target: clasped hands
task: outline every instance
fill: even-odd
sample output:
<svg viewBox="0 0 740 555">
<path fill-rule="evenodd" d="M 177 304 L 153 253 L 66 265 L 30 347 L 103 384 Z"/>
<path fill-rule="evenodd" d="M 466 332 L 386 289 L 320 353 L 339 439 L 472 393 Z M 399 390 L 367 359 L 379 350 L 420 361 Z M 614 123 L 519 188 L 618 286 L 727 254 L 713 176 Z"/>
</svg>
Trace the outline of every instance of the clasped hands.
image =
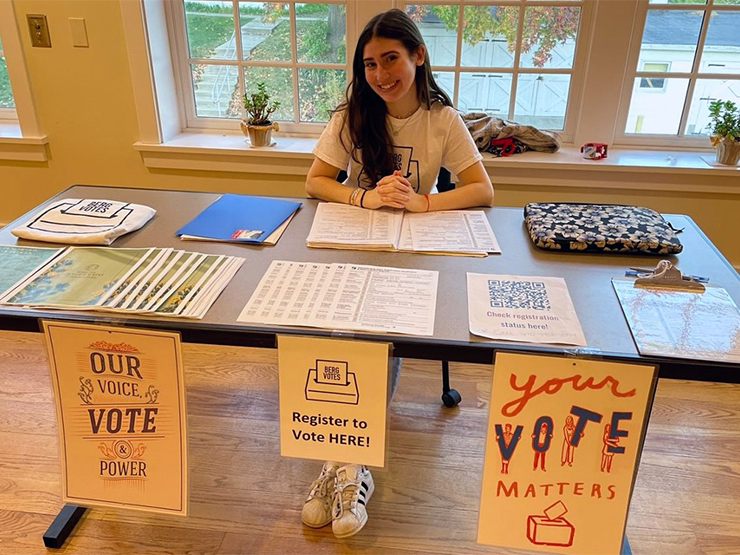
<svg viewBox="0 0 740 555">
<path fill-rule="evenodd" d="M 379 180 L 375 188 L 367 191 L 364 198 L 363 205 L 365 208 L 376 209 L 385 206 L 406 210 L 412 212 L 425 212 L 428 208 L 428 202 L 424 195 L 417 194 L 413 189 L 410 182 L 402 176 L 401 172 L 397 170 L 392 175 L 386 176 Z"/>
</svg>

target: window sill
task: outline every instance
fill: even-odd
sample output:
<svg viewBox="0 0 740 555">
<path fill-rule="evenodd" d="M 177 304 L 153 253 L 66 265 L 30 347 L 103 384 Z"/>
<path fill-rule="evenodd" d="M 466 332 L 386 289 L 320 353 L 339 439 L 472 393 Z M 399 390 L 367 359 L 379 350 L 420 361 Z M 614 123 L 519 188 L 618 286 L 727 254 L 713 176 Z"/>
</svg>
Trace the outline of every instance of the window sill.
<svg viewBox="0 0 740 555">
<path fill-rule="evenodd" d="M 495 185 L 512 185 L 570 187 L 579 187 L 702 192 L 740 194 L 740 167 L 716 165 L 713 150 L 671 151 L 624 149 L 610 149 L 608 158 L 596 161 L 583 159 L 577 147 L 567 146 L 553 154 L 532 151 L 509 157 L 499 158 L 485 153 L 483 163 L 489 172 Z M 276 146 L 255 148 L 248 145 L 241 134 L 183 133 L 163 144 L 135 143 L 134 148 L 140 152 L 145 165 L 149 168 L 230 172 L 261 173 L 276 175 L 306 175 L 313 159 L 312 150 L 316 142 L 315 138 L 276 135 Z"/>
<path fill-rule="evenodd" d="M 21 132 L 20 127 L 17 123 L 0 123 L 0 160 L 43 162 L 48 160 L 47 147 L 48 139 L 46 136 L 36 137 L 24 137 Z"/>
<path fill-rule="evenodd" d="M 273 141 L 278 143 L 271 147 L 252 147 L 246 142 L 243 135 L 230 134 L 196 133 L 183 133 L 164 143 L 159 144 L 135 143 L 134 148 L 140 152 L 145 165 L 149 168 L 278 174 L 293 175 L 306 175 L 313 159 L 312 151 L 316 143 L 316 138 L 277 136 L 273 135 Z"/>
</svg>

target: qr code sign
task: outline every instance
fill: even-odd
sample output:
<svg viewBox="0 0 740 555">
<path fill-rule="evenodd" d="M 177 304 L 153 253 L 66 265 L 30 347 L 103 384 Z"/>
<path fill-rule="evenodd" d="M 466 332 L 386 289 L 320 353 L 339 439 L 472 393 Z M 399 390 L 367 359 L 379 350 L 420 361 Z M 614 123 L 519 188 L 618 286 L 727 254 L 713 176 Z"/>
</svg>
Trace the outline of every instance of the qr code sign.
<svg viewBox="0 0 740 555">
<path fill-rule="evenodd" d="M 542 282 L 528 282 L 504 280 L 488 280 L 488 286 L 490 305 L 493 308 L 522 309 L 551 310 L 551 305 L 547 294 L 546 285 Z"/>
</svg>

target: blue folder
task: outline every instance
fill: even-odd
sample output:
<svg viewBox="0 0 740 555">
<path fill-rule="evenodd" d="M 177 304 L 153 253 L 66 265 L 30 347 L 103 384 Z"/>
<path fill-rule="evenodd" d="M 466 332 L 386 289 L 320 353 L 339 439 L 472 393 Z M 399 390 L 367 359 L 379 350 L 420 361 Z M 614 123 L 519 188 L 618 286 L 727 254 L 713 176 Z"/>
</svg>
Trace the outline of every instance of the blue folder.
<svg viewBox="0 0 740 555">
<path fill-rule="evenodd" d="M 187 235 L 231 242 L 261 243 L 301 207 L 300 202 L 272 198 L 225 194 L 203 211 L 194 219 L 176 232 L 176 236 Z"/>
</svg>

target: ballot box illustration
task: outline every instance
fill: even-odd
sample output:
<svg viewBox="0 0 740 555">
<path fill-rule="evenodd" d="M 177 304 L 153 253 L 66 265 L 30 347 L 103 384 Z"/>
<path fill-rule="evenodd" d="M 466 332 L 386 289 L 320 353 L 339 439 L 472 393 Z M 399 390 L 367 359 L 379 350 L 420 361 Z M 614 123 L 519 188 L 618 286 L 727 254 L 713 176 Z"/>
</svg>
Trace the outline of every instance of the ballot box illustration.
<svg viewBox="0 0 740 555">
<path fill-rule="evenodd" d="M 575 531 L 574 526 L 563 517 L 569 511 L 562 501 L 558 501 L 547 508 L 546 508 L 543 515 L 529 515 L 527 521 L 527 537 L 532 544 L 542 545 L 567 547 L 572 545 Z"/>
<path fill-rule="evenodd" d="M 309 369 L 305 390 L 306 400 L 356 405 L 359 403 L 359 391 L 355 374 L 349 371 L 348 363 L 344 361 L 316 360 L 316 368 Z"/>
</svg>

